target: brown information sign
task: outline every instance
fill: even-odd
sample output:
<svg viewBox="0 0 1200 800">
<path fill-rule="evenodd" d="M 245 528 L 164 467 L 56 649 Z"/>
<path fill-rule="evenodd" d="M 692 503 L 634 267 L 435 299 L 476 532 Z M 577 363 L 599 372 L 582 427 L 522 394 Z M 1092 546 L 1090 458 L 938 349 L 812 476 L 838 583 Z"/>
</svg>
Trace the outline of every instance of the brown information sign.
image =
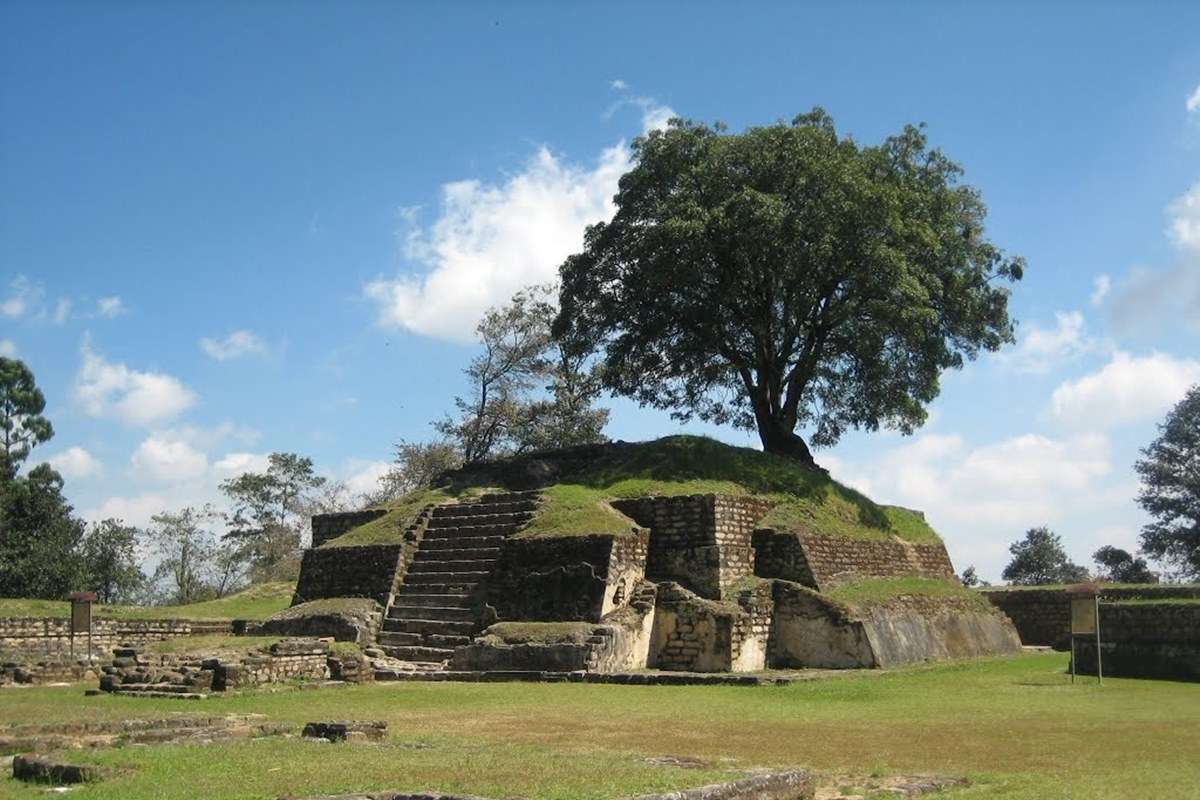
<svg viewBox="0 0 1200 800">
<path fill-rule="evenodd" d="M 1096 633 L 1097 611 L 1097 596 L 1075 596 L 1070 599 L 1070 631 L 1072 635 L 1091 635 Z"/>
<path fill-rule="evenodd" d="M 73 633 L 91 633 L 91 604 L 88 602 L 73 602 L 71 608 L 72 612 L 71 623 L 71 628 Z"/>
</svg>

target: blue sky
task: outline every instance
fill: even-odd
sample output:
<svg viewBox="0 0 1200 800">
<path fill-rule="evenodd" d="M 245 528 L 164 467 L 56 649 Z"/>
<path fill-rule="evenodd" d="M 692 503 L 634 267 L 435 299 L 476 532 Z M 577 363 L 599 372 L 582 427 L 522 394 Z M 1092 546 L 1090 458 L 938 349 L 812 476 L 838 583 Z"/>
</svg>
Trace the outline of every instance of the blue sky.
<svg viewBox="0 0 1200 800">
<path fill-rule="evenodd" d="M 1082 563 L 1102 543 L 1134 547 L 1140 524 L 1132 464 L 1164 413 L 1200 375 L 1200 12 L 1195 3 L 907 4 L 422 4 L 82 4 L 9 2 L 0 9 L 0 348 L 28 362 L 46 393 L 57 437 L 35 452 L 65 473 L 69 497 L 83 515 L 143 521 L 158 510 L 214 499 L 216 482 L 280 449 L 310 454 L 328 474 L 366 488 L 387 462 L 396 439 L 421 439 L 462 386 L 471 330 L 480 310 L 528 282 L 549 279 L 561 258 L 579 245 L 583 225 L 605 217 L 632 138 L 672 113 L 740 128 L 785 119 L 821 104 L 844 132 L 873 143 L 909 122 L 927 122 L 931 140 L 961 163 L 990 206 L 989 234 L 1030 263 L 1011 305 L 1021 327 L 1019 344 L 947 377 L 929 425 L 913 437 L 856 434 L 817 457 L 839 477 L 883 500 L 924 509 L 946 538 L 956 563 L 997 578 L 1009 543 L 1031 525 L 1050 524 Z M 666 416 L 614 400 L 610 436 L 638 440 L 679 430 Z M 746 432 L 692 426 L 734 443 L 753 444 Z"/>
</svg>

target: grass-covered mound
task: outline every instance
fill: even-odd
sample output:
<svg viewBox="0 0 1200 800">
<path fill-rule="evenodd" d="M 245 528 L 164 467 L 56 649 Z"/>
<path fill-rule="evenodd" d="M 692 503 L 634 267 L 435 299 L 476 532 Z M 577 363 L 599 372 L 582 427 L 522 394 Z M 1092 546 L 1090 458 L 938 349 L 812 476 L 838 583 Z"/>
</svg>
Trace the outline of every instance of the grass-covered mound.
<svg viewBox="0 0 1200 800">
<path fill-rule="evenodd" d="M 105 619 L 149 620 L 158 619 L 226 620 L 233 619 L 262 620 L 289 606 L 295 586 L 290 582 L 273 582 L 254 585 L 223 598 L 186 605 L 168 606 L 139 606 L 97 605 L 93 607 L 93 617 Z M 63 601 L 20 599 L 0 599 L 0 617 L 34 617 L 67 618 L 70 614 L 70 603 Z"/>
<path fill-rule="evenodd" d="M 655 495 L 674 496 L 698 494 L 761 495 L 778 503 L 761 524 L 782 531 L 811 532 L 883 541 L 895 536 L 913 543 L 934 543 L 940 539 L 919 514 L 902 508 L 878 505 L 858 492 L 832 480 L 825 472 L 807 468 L 793 460 L 696 436 L 674 436 L 648 442 L 612 444 L 524 455 L 453 472 L 441 487 L 410 494 L 391 504 L 387 515 L 351 531 L 324 546 L 396 542 L 424 506 L 480 492 L 488 488 L 519 489 L 538 488 L 546 500 L 533 521 L 518 535 L 527 537 L 630 532 L 633 522 L 609 506 L 609 501 Z"/>
<path fill-rule="evenodd" d="M 864 610 L 872 608 L 901 605 L 929 598 L 952 601 L 956 605 L 986 613 L 993 613 L 993 607 L 986 597 L 961 585 L 956 581 L 942 579 L 907 576 L 892 578 L 862 578 L 839 585 L 823 592 L 828 598 L 854 608 Z"/>
</svg>

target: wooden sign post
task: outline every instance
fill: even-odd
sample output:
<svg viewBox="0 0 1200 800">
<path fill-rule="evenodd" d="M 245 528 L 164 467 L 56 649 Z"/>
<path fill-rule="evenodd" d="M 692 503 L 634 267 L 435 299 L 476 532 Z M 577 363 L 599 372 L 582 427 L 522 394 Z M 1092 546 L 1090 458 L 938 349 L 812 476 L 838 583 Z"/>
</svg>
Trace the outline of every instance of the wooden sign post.
<svg viewBox="0 0 1200 800">
<path fill-rule="evenodd" d="M 1076 676 L 1076 637 L 1094 637 L 1097 662 L 1097 676 L 1101 686 L 1103 682 L 1099 612 L 1099 586 L 1093 583 L 1067 587 L 1070 610 L 1071 676 L 1074 684 Z"/>
<path fill-rule="evenodd" d="M 70 632 L 70 650 L 71 658 L 74 659 L 74 643 L 76 634 L 86 632 L 88 636 L 87 656 L 90 663 L 92 656 L 92 605 L 98 597 L 95 592 L 76 592 L 68 595 L 71 605 Z"/>
</svg>

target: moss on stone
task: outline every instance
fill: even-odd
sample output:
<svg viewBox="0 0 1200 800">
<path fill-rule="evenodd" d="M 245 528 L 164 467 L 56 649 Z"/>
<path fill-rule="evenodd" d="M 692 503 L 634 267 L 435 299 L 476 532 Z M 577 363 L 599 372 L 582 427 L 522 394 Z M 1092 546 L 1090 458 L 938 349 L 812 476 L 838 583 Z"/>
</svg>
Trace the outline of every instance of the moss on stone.
<svg viewBox="0 0 1200 800">
<path fill-rule="evenodd" d="M 961 585 L 955 580 L 907 576 L 892 578 L 863 578 L 847 582 L 821 593 L 831 599 L 857 609 L 896 605 L 903 605 L 907 598 L 943 598 L 983 612 L 992 613 L 993 607 L 986 597 Z"/>
<path fill-rule="evenodd" d="M 499 622 L 487 628 L 483 635 L 495 638 L 506 644 L 566 644 L 571 643 L 582 644 L 590 637 L 596 625 L 585 622 Z"/>
</svg>

